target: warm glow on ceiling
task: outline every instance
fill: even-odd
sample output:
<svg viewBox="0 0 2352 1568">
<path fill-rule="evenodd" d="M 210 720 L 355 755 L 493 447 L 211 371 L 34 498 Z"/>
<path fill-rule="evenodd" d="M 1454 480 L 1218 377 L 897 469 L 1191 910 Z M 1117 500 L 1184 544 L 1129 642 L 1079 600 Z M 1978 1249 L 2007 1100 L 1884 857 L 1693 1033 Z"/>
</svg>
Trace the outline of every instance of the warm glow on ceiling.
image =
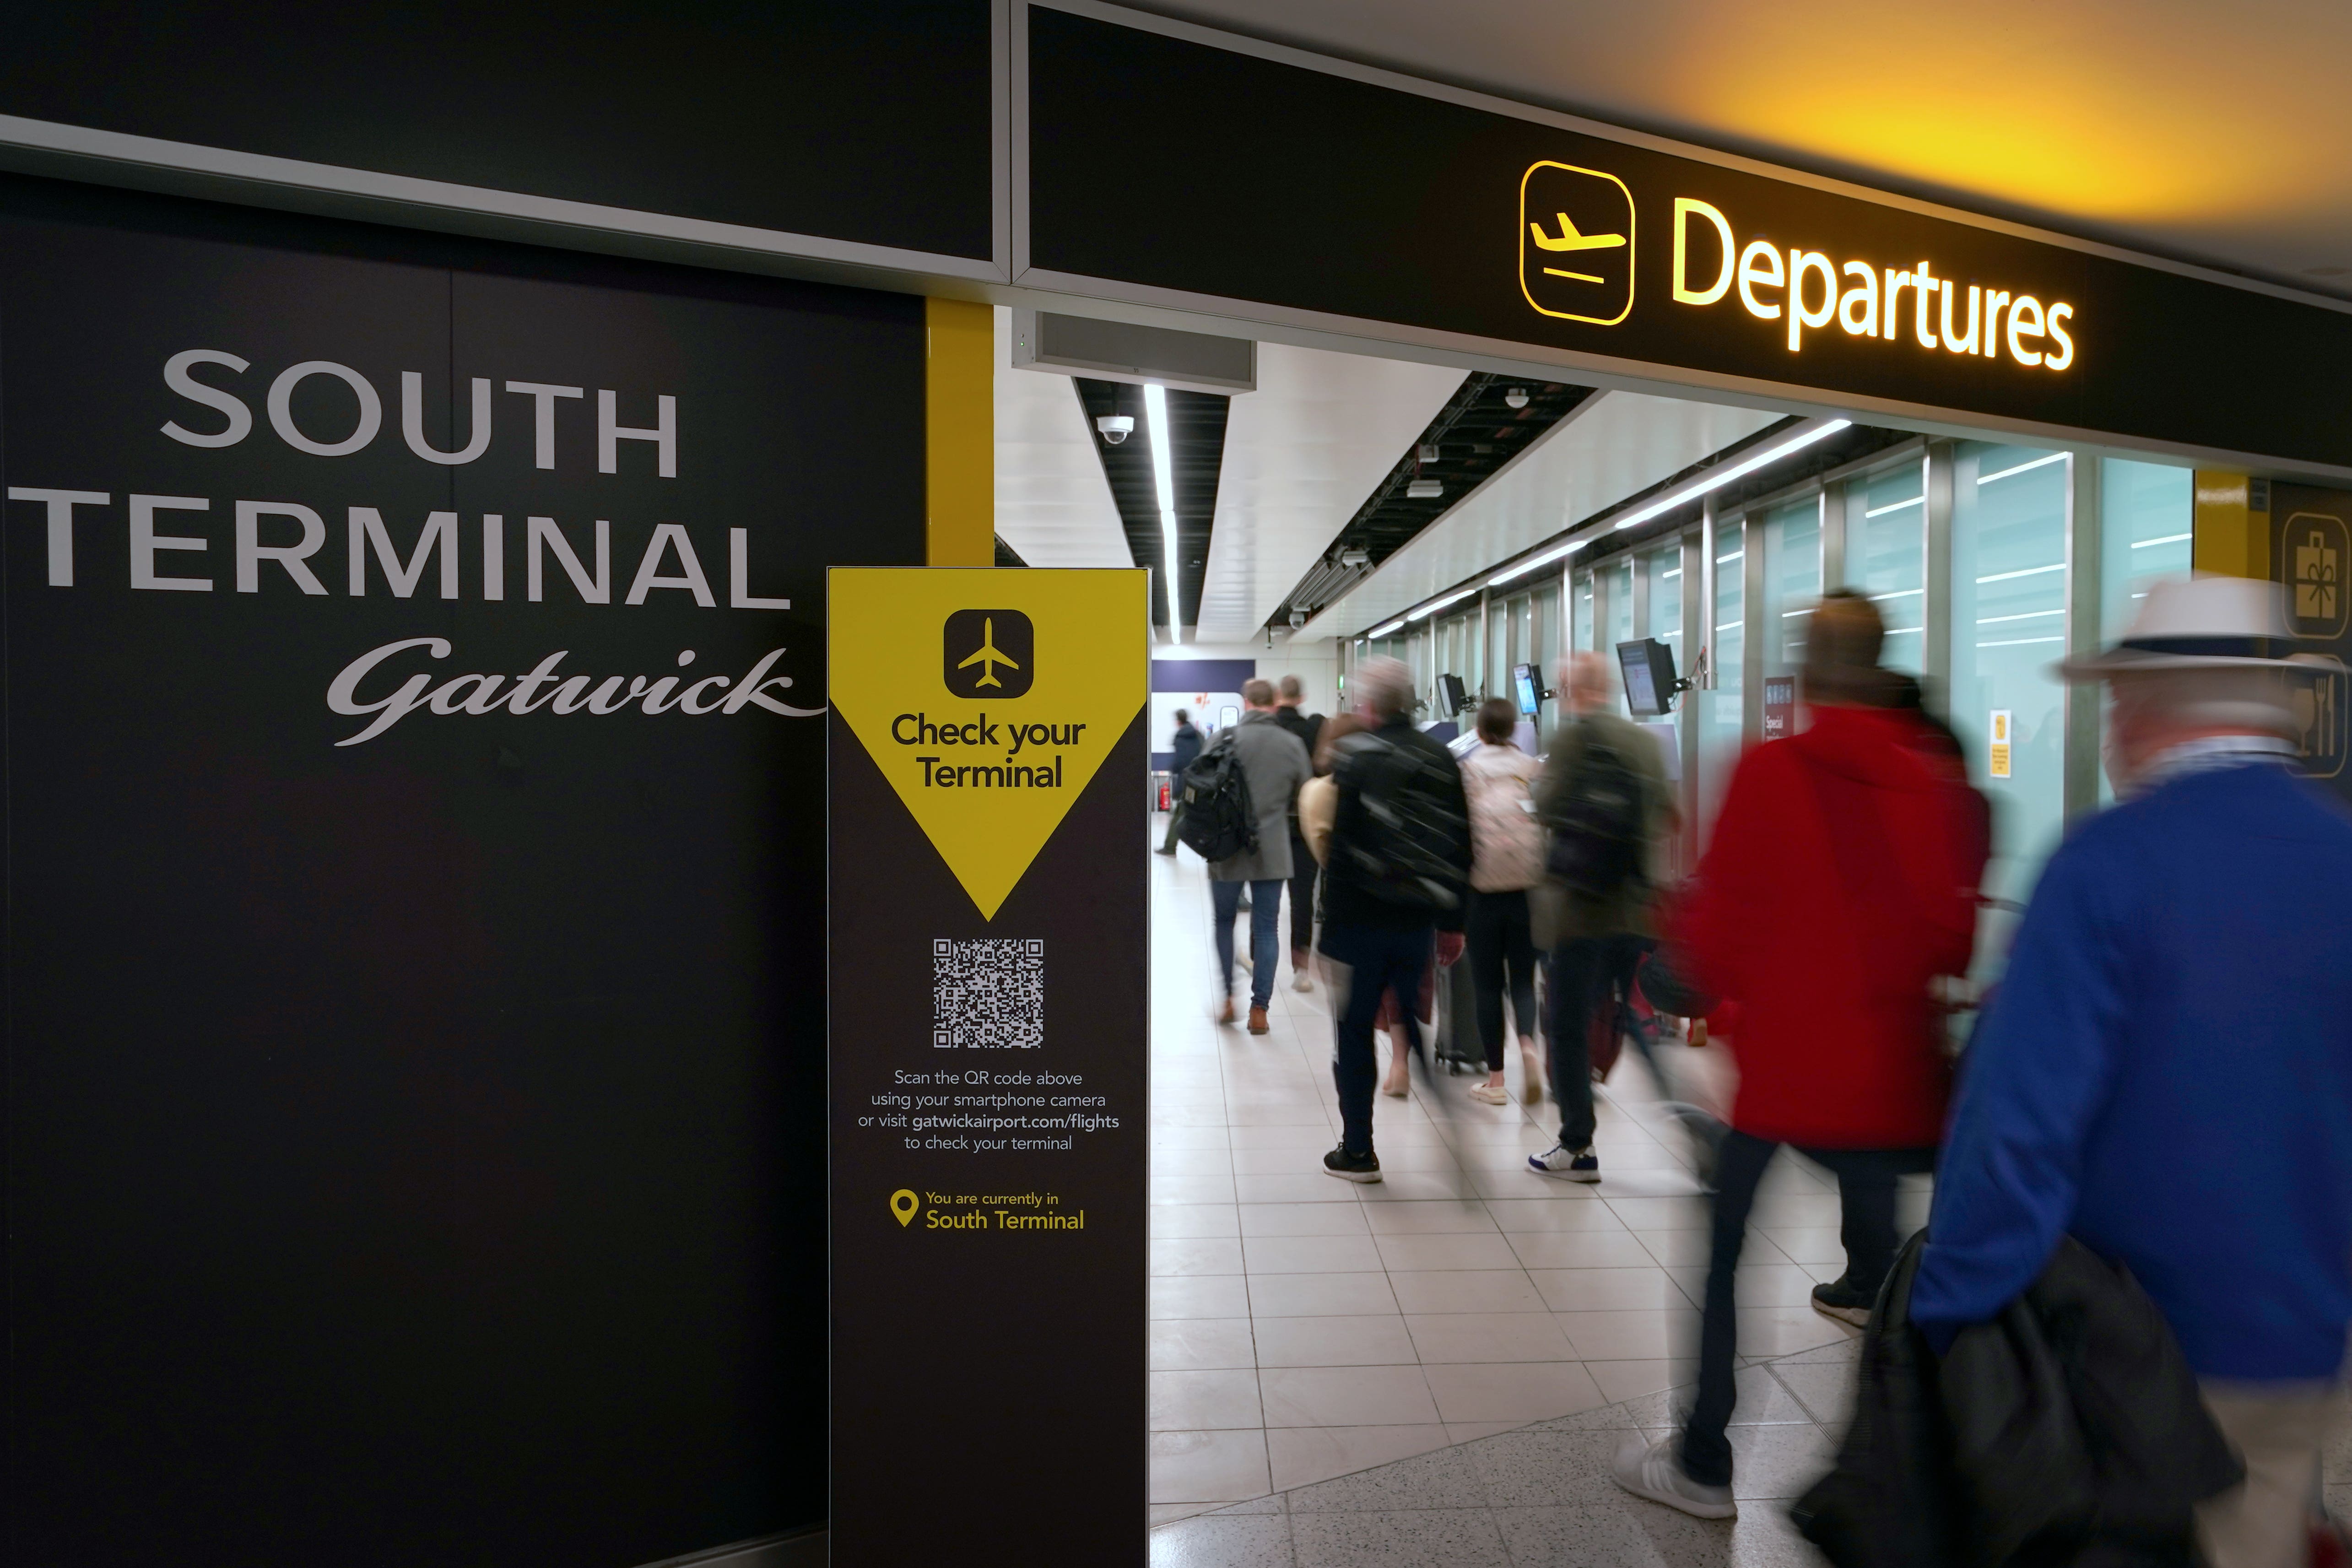
<svg viewBox="0 0 2352 1568">
<path fill-rule="evenodd" d="M 1141 0 L 1151 8 L 1402 71 L 1735 151 L 1916 188 L 1959 205 L 1990 208 L 2171 252 L 2286 275 L 2352 261 L 2352 3 L 2322 0 L 1988 0 L 1959 9 L 1840 0 L 1792 6 L 1743 0 Z"/>
</svg>

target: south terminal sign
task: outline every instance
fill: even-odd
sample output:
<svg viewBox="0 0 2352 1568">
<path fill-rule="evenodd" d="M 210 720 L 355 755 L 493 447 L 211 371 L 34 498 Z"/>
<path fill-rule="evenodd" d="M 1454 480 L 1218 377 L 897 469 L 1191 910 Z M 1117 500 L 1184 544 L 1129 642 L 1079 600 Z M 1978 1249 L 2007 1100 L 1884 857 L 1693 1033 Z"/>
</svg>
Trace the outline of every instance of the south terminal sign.
<svg viewBox="0 0 2352 1568">
<path fill-rule="evenodd" d="M 1742 392 L 1850 411 L 2235 458 L 2352 476 L 2352 308 L 1720 158 L 1675 151 L 1652 139 L 1078 0 L 1026 9 L 1027 286 L 1508 357 L 1530 349 L 1562 370 Z"/>
</svg>

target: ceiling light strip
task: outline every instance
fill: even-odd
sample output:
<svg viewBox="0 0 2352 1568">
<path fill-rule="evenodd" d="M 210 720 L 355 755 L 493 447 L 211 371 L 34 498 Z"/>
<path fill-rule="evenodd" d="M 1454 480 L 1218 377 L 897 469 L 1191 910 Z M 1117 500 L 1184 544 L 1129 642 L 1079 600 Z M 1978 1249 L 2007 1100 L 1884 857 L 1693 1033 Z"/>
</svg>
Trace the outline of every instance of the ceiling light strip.
<svg viewBox="0 0 2352 1568">
<path fill-rule="evenodd" d="M 1172 460 L 1170 443 L 1165 387 L 1158 384 L 1146 384 L 1143 390 L 1147 416 L 1147 426 L 1162 538 L 1163 568 L 1171 644 L 1181 645 L 1181 628 L 1177 571 L 1179 549 L 1177 517 L 1173 501 Z"/>
</svg>

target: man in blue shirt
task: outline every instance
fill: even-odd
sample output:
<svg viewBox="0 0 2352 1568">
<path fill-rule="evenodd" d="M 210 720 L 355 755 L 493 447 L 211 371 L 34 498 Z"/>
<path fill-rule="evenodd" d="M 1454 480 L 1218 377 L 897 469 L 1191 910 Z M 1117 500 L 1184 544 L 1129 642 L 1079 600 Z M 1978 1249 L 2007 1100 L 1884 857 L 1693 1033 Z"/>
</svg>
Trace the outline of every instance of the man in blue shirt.
<svg viewBox="0 0 2352 1568">
<path fill-rule="evenodd" d="M 2121 646 L 2059 667 L 2065 678 L 2110 684 L 2107 765 L 2124 803 L 2080 827 L 2050 860 L 2019 931 L 2007 973 L 1969 1049 L 1909 1311 L 1940 1352 L 1962 1325 L 1989 1320 L 2039 1277 L 2063 1233 L 2126 1265 L 2168 1320 L 2220 1426 L 2247 1460 L 2247 1482 L 2199 1508 L 2200 1538 L 2214 1568 L 2299 1564 L 2324 1443 L 2343 1412 L 2347 1327 L 2352 1325 L 2352 816 L 2294 765 L 2317 682 L 2344 679 L 2335 662 L 2296 658 L 2277 587 L 2250 580 L 2212 578 L 2157 584 Z"/>
</svg>

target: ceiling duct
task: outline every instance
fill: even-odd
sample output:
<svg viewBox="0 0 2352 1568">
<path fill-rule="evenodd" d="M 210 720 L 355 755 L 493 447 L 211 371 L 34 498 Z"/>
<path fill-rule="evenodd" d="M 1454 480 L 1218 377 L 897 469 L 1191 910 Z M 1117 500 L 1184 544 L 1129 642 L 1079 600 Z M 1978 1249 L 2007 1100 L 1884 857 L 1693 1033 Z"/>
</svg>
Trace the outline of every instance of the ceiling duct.
<svg viewBox="0 0 2352 1568">
<path fill-rule="evenodd" d="M 1017 309 L 1012 312 L 1011 361 L 1015 367 L 1130 383 L 1155 383 L 1171 388 L 1226 395 L 1255 391 L 1255 342 L 1117 321 Z"/>
</svg>

